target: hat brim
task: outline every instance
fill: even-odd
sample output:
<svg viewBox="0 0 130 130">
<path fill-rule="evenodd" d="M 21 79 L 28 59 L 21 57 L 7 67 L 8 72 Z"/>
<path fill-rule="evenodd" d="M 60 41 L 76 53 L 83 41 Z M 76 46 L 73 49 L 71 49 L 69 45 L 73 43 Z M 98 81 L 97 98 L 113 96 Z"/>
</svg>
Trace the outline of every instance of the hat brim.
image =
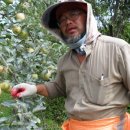
<svg viewBox="0 0 130 130">
<path fill-rule="evenodd" d="M 74 1 L 76 2 L 68 1 L 66 1 L 68 2 L 63 2 L 55 4 L 51 6 L 43 13 L 42 20 L 42 25 L 46 27 L 51 29 L 58 28 L 58 26 L 56 16 L 56 12 L 59 7 L 61 7 L 65 8 L 68 3 L 69 6 L 67 7 L 71 7 L 75 8 L 73 7 L 81 9 L 86 12 L 87 12 L 87 3 L 85 2 Z"/>
</svg>

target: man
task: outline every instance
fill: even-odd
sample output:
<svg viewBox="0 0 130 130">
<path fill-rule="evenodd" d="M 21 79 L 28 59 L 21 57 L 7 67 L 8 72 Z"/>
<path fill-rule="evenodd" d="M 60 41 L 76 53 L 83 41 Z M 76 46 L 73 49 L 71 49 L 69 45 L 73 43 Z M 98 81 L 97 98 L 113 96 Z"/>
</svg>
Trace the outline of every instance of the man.
<svg viewBox="0 0 130 130">
<path fill-rule="evenodd" d="M 62 1 L 48 8 L 44 13 L 42 18 L 42 22 L 45 27 L 58 38 L 64 42 L 70 49 L 64 56 L 60 58 L 58 65 L 57 75 L 55 80 L 44 84 L 32 85 L 26 83 L 22 83 L 15 86 L 12 90 L 12 95 L 19 98 L 20 97 L 29 96 L 37 93 L 41 95 L 53 98 L 60 96 L 64 96 L 66 98 L 65 102 L 65 106 L 68 116 L 68 120 L 63 123 L 62 128 L 64 130 L 130 130 L 130 120 L 129 115 L 126 111 L 127 106 L 130 102 L 129 98 L 130 82 L 130 45 L 121 39 L 111 37 L 102 35 L 98 31 L 96 22 L 94 17 L 92 11 L 91 5 L 83 0 L 62 0 Z"/>
</svg>

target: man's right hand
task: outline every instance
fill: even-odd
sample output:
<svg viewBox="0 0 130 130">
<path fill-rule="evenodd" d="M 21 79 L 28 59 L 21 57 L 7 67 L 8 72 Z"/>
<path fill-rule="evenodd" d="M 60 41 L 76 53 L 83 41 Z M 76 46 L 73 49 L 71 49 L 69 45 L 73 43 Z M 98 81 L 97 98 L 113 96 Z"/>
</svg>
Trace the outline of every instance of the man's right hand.
<svg viewBox="0 0 130 130">
<path fill-rule="evenodd" d="M 21 98 L 22 97 L 29 96 L 33 95 L 37 93 L 37 87 L 34 85 L 25 83 L 21 83 L 13 87 L 11 91 L 11 95 L 16 98 Z"/>
</svg>

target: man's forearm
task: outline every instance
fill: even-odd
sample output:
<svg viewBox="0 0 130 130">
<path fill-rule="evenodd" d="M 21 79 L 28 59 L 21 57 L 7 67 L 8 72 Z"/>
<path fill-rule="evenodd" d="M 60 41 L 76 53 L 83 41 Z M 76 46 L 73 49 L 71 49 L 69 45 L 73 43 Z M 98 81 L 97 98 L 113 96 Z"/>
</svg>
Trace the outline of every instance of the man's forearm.
<svg viewBox="0 0 130 130">
<path fill-rule="evenodd" d="M 37 86 L 36 84 L 37 90 L 37 94 L 48 97 L 48 92 L 44 84 L 38 84 Z"/>
</svg>

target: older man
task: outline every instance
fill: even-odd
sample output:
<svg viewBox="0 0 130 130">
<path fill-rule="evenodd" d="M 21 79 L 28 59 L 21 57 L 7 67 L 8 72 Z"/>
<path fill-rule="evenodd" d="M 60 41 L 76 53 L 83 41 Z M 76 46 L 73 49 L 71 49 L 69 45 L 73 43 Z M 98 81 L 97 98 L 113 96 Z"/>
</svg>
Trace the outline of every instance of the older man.
<svg viewBox="0 0 130 130">
<path fill-rule="evenodd" d="M 96 21 L 93 15 L 91 5 L 82 0 L 62 0 L 62 1 L 49 7 L 44 13 L 42 18 L 42 22 L 45 27 L 58 38 L 71 48 L 65 55 L 61 57 L 58 63 L 58 68 L 56 78 L 54 81 L 50 82 L 44 84 L 32 85 L 26 83 L 22 83 L 15 86 L 12 90 L 13 96 L 18 97 L 29 96 L 37 93 L 41 95 L 46 96 L 53 98 L 60 96 L 64 96 L 66 98 L 65 102 L 65 106 L 68 116 L 68 120 L 63 123 L 62 129 L 65 130 L 130 130 L 130 120 L 129 115 L 126 111 L 127 106 L 130 102 L 129 96 L 130 84 L 130 45 L 121 39 L 111 37 L 102 35 L 98 31 Z"/>
</svg>

